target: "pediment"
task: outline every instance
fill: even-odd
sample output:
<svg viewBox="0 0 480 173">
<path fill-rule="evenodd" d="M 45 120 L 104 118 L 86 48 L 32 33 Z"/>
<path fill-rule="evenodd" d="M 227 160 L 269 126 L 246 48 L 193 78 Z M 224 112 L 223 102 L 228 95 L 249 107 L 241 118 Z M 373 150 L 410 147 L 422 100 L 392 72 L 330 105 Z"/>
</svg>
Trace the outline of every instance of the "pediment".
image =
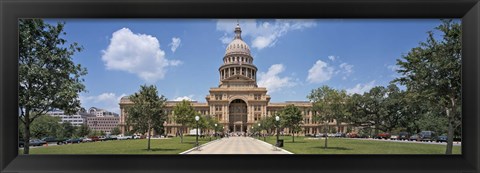
<svg viewBox="0 0 480 173">
<path fill-rule="evenodd" d="M 254 80 L 242 75 L 233 75 L 235 76 L 230 76 L 230 77 L 223 80 L 224 81 L 254 81 Z"/>
</svg>

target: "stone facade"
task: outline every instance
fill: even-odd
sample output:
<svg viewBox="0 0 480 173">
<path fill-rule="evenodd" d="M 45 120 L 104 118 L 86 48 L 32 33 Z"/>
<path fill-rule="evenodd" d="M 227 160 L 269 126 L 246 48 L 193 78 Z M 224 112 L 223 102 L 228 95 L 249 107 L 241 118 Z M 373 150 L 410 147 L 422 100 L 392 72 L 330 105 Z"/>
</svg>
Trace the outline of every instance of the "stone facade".
<svg viewBox="0 0 480 173">
<path fill-rule="evenodd" d="M 192 105 L 197 112 L 202 115 L 214 115 L 224 128 L 224 132 L 247 132 L 262 119 L 268 116 L 272 116 L 286 106 L 292 104 L 300 108 L 304 117 L 303 134 L 313 134 L 320 133 L 320 129 L 319 125 L 326 125 L 326 123 L 333 128 L 338 128 L 334 120 L 329 122 L 317 123 L 313 122 L 313 117 L 312 104 L 307 101 L 289 101 L 282 103 L 270 103 L 270 97 L 267 93 L 267 88 L 257 86 L 257 68 L 253 63 L 253 58 L 250 53 L 250 47 L 241 39 L 241 29 L 238 23 L 235 32 L 235 37 L 232 42 L 228 45 L 223 60 L 224 64 L 219 68 L 220 80 L 219 86 L 210 89 L 204 104 L 193 100 Z M 180 126 L 174 122 L 172 108 L 179 102 L 171 101 L 166 102 L 166 109 L 168 116 L 165 126 L 165 132 L 171 135 L 175 135 Z M 125 123 L 128 116 L 125 111 L 125 107 L 132 103 L 126 96 L 120 100 L 121 117 L 120 124 L 123 134 L 126 129 Z M 337 131 L 342 132 L 346 132 L 346 124 L 342 124 Z M 189 129 L 185 129 L 184 133 L 188 133 Z M 288 129 L 283 132 L 289 133 Z"/>
</svg>

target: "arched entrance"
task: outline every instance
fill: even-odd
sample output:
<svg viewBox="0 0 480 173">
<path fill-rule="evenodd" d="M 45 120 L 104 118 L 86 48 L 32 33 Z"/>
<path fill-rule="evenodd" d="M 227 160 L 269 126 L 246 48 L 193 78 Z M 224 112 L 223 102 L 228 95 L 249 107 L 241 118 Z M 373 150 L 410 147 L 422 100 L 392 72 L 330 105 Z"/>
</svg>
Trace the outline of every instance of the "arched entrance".
<svg viewBox="0 0 480 173">
<path fill-rule="evenodd" d="M 235 99 L 230 103 L 229 108 L 229 131 L 232 132 L 246 132 L 247 128 L 247 106 L 246 102 L 240 99 Z"/>
</svg>

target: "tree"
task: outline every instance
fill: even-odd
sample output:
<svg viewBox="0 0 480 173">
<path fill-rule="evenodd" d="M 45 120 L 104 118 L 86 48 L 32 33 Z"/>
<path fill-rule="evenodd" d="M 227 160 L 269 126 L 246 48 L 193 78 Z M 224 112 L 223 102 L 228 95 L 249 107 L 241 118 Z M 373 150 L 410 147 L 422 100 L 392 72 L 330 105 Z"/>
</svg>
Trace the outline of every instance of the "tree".
<svg viewBox="0 0 480 173">
<path fill-rule="evenodd" d="M 339 91 L 329 87 L 325 85 L 319 88 L 313 90 L 307 97 L 309 100 L 313 102 L 313 108 L 314 112 L 319 112 L 320 114 L 315 113 L 313 117 L 314 121 L 319 121 L 324 122 L 325 128 L 324 127 L 325 134 L 329 132 L 328 122 L 335 120 L 337 123 L 337 128 L 343 120 L 345 121 L 348 113 L 347 110 L 347 106 L 348 98 L 345 91 Z M 327 147 L 328 135 L 325 138 L 325 150 Z"/>
<path fill-rule="evenodd" d="M 404 107 L 406 104 L 406 100 L 404 99 L 405 93 L 401 91 L 400 90 L 395 84 L 390 84 L 386 89 L 386 93 L 387 97 L 385 99 L 383 103 L 385 108 L 386 114 L 383 118 L 381 128 L 383 131 L 390 132 L 394 129 L 398 127 L 402 127 L 401 124 L 405 124 L 402 122 L 406 121 L 406 115 L 404 111 Z"/>
<path fill-rule="evenodd" d="M 409 91 L 414 92 L 418 92 L 424 101 L 437 105 L 441 105 L 443 113 L 437 115 L 440 117 L 446 117 L 448 122 L 446 125 L 448 128 L 446 154 L 452 154 L 454 132 L 457 126 L 461 125 L 460 119 L 461 113 L 459 113 L 461 105 L 461 64 L 462 32 L 461 25 L 450 20 L 442 20 L 442 24 L 434 28 L 441 32 L 442 36 L 441 40 L 436 40 L 432 31 L 428 32 L 428 36 L 426 42 L 421 42 L 419 46 L 411 49 L 407 55 L 403 55 L 401 59 L 397 59 L 398 71 L 403 75 L 394 81 L 406 86 Z"/>
<path fill-rule="evenodd" d="M 191 104 L 190 101 L 186 100 L 182 100 L 182 101 L 175 105 L 174 109 L 173 107 L 174 119 L 176 123 L 181 125 L 180 129 L 180 133 L 181 143 L 183 143 L 183 134 L 185 127 L 190 125 L 193 124 L 194 124 L 194 118 L 196 114 L 194 109 Z"/>
<path fill-rule="evenodd" d="M 61 131 L 59 122 L 61 121 L 60 117 L 46 116 L 40 116 L 36 121 L 32 122 L 31 127 L 31 136 L 35 138 L 52 137 L 56 137 L 57 135 L 57 131 Z"/>
<path fill-rule="evenodd" d="M 159 97 L 157 89 L 154 85 L 146 86 L 148 85 L 142 85 L 139 91 L 128 97 L 134 103 L 127 108 L 128 117 L 127 120 L 128 124 L 132 126 L 134 131 L 143 134 L 147 133 L 148 142 L 147 146 L 147 150 L 150 150 L 151 132 L 152 129 L 162 127 L 166 119 L 166 115 L 164 110 L 166 99 L 163 95 Z"/>
<path fill-rule="evenodd" d="M 45 23 L 40 19 L 19 19 L 19 104 L 18 102 L 20 114 L 19 119 L 23 124 L 24 129 L 23 136 L 25 143 L 24 154 L 29 154 L 29 140 L 31 136 L 30 130 L 32 122 L 43 115 L 48 111 L 56 108 L 64 110 L 68 114 L 74 114 L 80 107 L 80 102 L 78 98 L 78 93 L 84 91 L 86 87 L 81 83 L 85 80 L 81 77 L 87 74 L 86 69 L 72 61 L 72 56 L 77 52 L 81 51 L 83 48 L 76 43 L 66 45 L 67 41 L 60 36 L 67 34 L 63 31 L 64 23 L 59 23 L 55 26 Z"/>
<path fill-rule="evenodd" d="M 113 128 L 111 132 L 111 135 L 119 135 L 121 132 L 119 127 L 118 126 L 114 128 Z"/>
<path fill-rule="evenodd" d="M 292 141 L 295 142 L 294 138 L 295 134 L 296 133 L 297 133 L 301 130 L 301 126 L 303 123 L 303 117 L 301 112 L 299 108 L 294 105 L 287 105 L 285 108 L 284 107 L 280 113 L 280 116 L 283 121 L 282 122 L 284 123 L 284 127 L 287 127 L 292 133 Z"/>
<path fill-rule="evenodd" d="M 61 130 L 59 131 L 57 131 L 57 137 L 62 138 L 70 138 L 74 136 L 75 131 L 75 127 L 69 122 L 65 122 L 61 124 Z"/>
<path fill-rule="evenodd" d="M 260 129 L 261 130 L 266 130 L 267 134 L 271 134 L 274 131 L 275 127 L 275 117 L 273 116 L 267 116 L 269 117 L 262 118 L 259 123 L 261 124 Z"/>
<path fill-rule="evenodd" d="M 90 134 L 90 129 L 86 124 L 82 124 L 82 125 L 78 127 L 76 133 L 77 131 L 77 136 L 82 137 L 86 136 Z"/>
<path fill-rule="evenodd" d="M 203 115 L 205 116 L 201 116 L 203 120 L 204 126 L 204 130 L 203 128 L 202 132 L 205 131 L 205 132 L 209 130 L 218 131 L 219 129 L 219 121 L 212 115 Z M 211 141 L 211 135 L 209 135 L 210 139 Z M 215 127 L 215 124 L 217 124 L 217 127 Z"/>
</svg>

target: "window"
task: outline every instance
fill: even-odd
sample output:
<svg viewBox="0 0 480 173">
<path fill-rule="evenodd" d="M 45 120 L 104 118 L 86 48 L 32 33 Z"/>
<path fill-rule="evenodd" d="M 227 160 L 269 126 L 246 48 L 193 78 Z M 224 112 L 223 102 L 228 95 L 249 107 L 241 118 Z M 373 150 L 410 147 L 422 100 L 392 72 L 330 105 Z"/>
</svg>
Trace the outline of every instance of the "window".
<svg viewBox="0 0 480 173">
<path fill-rule="evenodd" d="M 259 105 L 255 105 L 254 107 L 254 111 L 261 111 L 261 106 Z"/>
<path fill-rule="evenodd" d="M 261 94 L 254 94 L 254 100 L 261 100 Z"/>
<path fill-rule="evenodd" d="M 254 117 L 254 121 L 259 121 L 261 116 L 259 115 L 261 114 L 255 114 Z"/>
<path fill-rule="evenodd" d="M 222 111 L 222 106 L 220 105 L 215 105 L 215 111 Z"/>
<path fill-rule="evenodd" d="M 222 95 L 220 94 L 216 94 L 215 96 L 215 100 L 222 100 Z"/>
</svg>

